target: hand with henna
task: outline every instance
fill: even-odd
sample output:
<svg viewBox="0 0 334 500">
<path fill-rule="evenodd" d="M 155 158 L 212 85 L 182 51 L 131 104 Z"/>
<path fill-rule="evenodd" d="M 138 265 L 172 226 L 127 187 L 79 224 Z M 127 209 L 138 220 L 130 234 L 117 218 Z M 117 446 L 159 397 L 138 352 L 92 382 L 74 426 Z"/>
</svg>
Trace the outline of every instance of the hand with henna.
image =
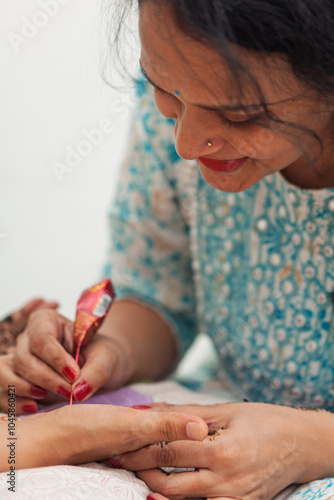
<svg viewBox="0 0 334 500">
<path fill-rule="evenodd" d="M 50 309 L 40 309 L 31 313 L 24 331 L 18 335 L 14 351 L 10 354 L 0 357 L 0 385 L 3 389 L 7 389 L 8 385 L 15 385 L 16 403 L 16 413 L 34 413 L 38 409 L 37 403 L 47 404 L 60 401 L 69 400 L 72 390 L 75 399 L 80 402 L 84 401 L 102 387 L 112 389 L 122 386 L 130 380 L 134 369 L 134 362 L 121 341 L 109 338 L 101 333 L 97 333 L 92 340 L 82 350 L 77 364 L 73 356 L 73 337 L 74 323 L 54 310 Z M 0 403 L 6 413 L 7 392 L 0 390 Z"/>
<path fill-rule="evenodd" d="M 0 355 L 8 354 L 13 352 L 16 341 L 18 335 L 23 332 L 26 327 L 30 314 L 39 309 L 57 309 L 59 303 L 53 302 L 47 302 L 39 298 L 37 298 L 30 301 L 19 310 L 7 316 L 7 317 L 0 321 Z"/>
<path fill-rule="evenodd" d="M 58 308 L 58 303 L 53 301 L 49 302 L 40 298 L 36 298 L 27 303 L 20 309 L 9 315 L 0 321 L 0 385 L 1 383 L 1 374 L 11 371 L 12 362 L 17 338 L 26 328 L 30 315 L 34 312 L 41 309 L 49 309 L 54 310 Z M 37 409 L 36 402 L 27 398 L 21 401 L 17 401 L 17 413 L 31 413 Z M 0 407 L 2 411 L 7 411 L 7 387 L 0 387 Z"/>
</svg>

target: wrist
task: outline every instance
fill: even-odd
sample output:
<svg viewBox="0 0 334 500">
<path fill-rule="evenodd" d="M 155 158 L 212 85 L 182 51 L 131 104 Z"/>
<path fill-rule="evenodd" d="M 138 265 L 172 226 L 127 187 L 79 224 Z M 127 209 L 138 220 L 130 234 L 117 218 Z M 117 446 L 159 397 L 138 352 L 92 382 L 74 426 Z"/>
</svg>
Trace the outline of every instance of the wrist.
<svg viewBox="0 0 334 500">
<path fill-rule="evenodd" d="M 298 482 L 303 483 L 334 476 L 334 415 L 324 410 L 303 409 L 298 411 L 302 412 L 303 419 L 306 424 L 305 436 L 305 441 L 306 445 L 303 453 L 305 462 L 304 473 Z"/>
<path fill-rule="evenodd" d="M 119 338 L 113 337 L 108 337 L 108 341 L 110 352 L 110 358 L 112 360 L 114 366 L 111 378 L 102 386 L 105 388 L 115 388 L 123 386 L 133 378 L 136 368 L 133 355 L 130 347 L 126 341 L 120 334 Z"/>
<path fill-rule="evenodd" d="M 16 465 L 17 469 L 41 467 L 68 463 L 68 453 L 71 448 L 71 436 L 63 426 L 61 418 L 57 419 L 54 414 L 60 410 L 53 412 L 29 416 L 21 420 L 17 424 L 17 438 L 18 448 L 17 461 Z"/>
<path fill-rule="evenodd" d="M 17 434 L 18 451 L 17 455 L 16 468 L 21 469 L 59 465 L 67 465 L 85 463 L 95 459 L 104 459 L 105 436 L 107 429 L 96 428 L 96 424 L 85 412 L 85 405 L 67 406 L 48 413 L 28 417 L 18 421 Z"/>
<path fill-rule="evenodd" d="M 131 374 L 129 381 L 150 380 L 157 380 L 165 376 L 170 370 L 174 363 L 176 355 L 176 344 L 169 325 L 164 321 L 160 315 L 147 304 L 143 304 L 125 298 L 117 300 L 111 309 L 99 332 L 111 339 L 115 339 L 122 347 L 126 355 L 126 371 Z"/>
</svg>

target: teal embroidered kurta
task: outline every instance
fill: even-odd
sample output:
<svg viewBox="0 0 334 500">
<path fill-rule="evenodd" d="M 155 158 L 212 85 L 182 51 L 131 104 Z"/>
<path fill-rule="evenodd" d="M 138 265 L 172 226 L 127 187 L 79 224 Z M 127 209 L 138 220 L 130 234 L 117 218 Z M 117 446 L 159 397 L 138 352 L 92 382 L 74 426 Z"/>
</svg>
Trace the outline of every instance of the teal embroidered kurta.
<svg viewBox="0 0 334 500">
<path fill-rule="evenodd" d="M 251 400 L 334 409 L 334 323 L 333 319 L 334 263 L 334 189 L 304 190 L 288 183 L 280 173 L 270 175 L 245 192 L 232 194 L 214 189 L 204 181 L 195 162 L 180 159 L 175 151 L 173 130 L 174 122 L 163 117 L 156 109 L 152 92 L 144 82 L 138 82 L 137 91 L 139 99 L 128 144 L 128 154 L 122 168 L 117 191 L 110 210 L 111 241 L 105 274 L 112 278 L 119 297 L 130 296 L 156 309 L 171 326 L 178 343 L 180 354 L 185 353 L 198 332 L 205 332 L 213 339 L 225 375 Z"/>
</svg>

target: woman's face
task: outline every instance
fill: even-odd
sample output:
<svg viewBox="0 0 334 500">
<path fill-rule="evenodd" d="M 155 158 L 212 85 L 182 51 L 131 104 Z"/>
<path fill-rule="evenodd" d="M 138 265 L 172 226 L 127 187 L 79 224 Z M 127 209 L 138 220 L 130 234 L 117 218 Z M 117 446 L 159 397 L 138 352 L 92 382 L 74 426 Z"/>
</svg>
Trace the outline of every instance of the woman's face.
<svg viewBox="0 0 334 500">
<path fill-rule="evenodd" d="M 161 113 L 175 121 L 175 137 L 177 153 L 183 158 L 191 160 L 196 159 L 202 175 L 207 183 L 220 190 L 230 192 L 244 191 L 266 176 L 282 170 L 287 178 L 296 179 L 296 184 L 307 187 L 325 187 L 319 184 L 334 186 L 334 168 L 326 159 L 332 155 L 333 139 L 330 133 L 333 126 L 334 107 L 319 101 L 296 79 L 278 55 L 265 58 L 234 46 L 238 53 L 249 66 L 260 85 L 264 98 L 272 115 L 276 118 L 310 128 L 320 136 L 325 146 L 325 154 L 316 164 L 317 170 L 309 166 L 303 153 L 303 149 L 313 158 L 317 158 L 320 152 L 319 143 L 302 132 L 287 128 L 268 119 L 259 104 L 260 100 L 251 84 L 243 83 L 241 97 L 235 81 L 221 57 L 215 50 L 191 38 L 178 29 L 171 14 L 165 6 L 146 0 L 140 10 L 140 33 L 142 45 L 141 62 L 144 71 L 156 88 L 155 93 L 156 104 Z M 216 164 L 219 172 L 205 165 L 207 159 L 223 161 L 245 159 L 244 162 Z M 247 113 L 240 109 L 240 104 L 253 106 Z M 261 125 L 248 121 L 250 116 L 261 120 Z"/>
</svg>

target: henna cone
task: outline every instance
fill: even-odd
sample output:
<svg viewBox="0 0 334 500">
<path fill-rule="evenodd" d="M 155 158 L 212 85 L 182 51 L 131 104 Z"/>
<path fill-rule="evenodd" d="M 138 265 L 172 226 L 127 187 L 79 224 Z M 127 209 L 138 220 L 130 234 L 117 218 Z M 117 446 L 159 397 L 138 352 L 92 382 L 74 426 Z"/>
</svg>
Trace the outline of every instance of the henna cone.
<svg viewBox="0 0 334 500">
<path fill-rule="evenodd" d="M 74 328 L 74 350 L 76 363 L 78 362 L 80 350 L 82 346 L 87 344 L 92 338 L 99 328 L 104 320 L 111 305 L 116 296 L 110 279 L 107 279 L 83 292 L 77 304 L 76 316 Z M 73 402 L 73 393 L 72 391 L 70 401 L 70 406 Z"/>
</svg>

